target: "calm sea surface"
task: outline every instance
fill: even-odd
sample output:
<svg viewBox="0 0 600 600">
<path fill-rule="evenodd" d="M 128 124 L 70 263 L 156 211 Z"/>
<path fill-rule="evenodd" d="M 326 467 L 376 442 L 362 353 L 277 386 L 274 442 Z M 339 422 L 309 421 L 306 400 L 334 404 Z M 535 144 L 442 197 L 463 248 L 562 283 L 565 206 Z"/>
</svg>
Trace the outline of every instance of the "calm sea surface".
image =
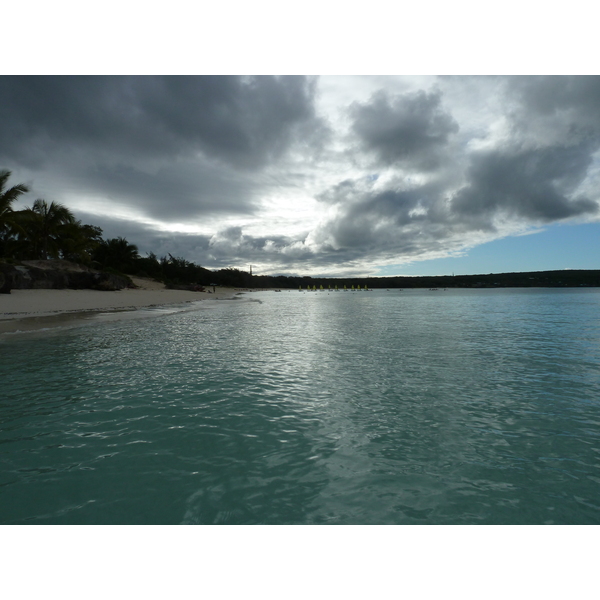
<svg viewBox="0 0 600 600">
<path fill-rule="evenodd" d="M 522 289 L 518 290 L 384 290 L 368 292 L 256 292 L 177 310 L 152 310 L 101 316 L 58 330 L 0 336 L 0 523 L 12 524 L 600 524 L 600 290 L 590 289 Z"/>
</svg>

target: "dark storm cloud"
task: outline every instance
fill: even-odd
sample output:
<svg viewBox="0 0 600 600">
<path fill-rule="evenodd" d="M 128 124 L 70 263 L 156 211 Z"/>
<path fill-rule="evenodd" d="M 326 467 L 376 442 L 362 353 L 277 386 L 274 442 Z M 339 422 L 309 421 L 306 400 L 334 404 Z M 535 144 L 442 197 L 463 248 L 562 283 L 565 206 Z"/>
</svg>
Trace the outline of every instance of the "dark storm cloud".
<svg viewBox="0 0 600 600">
<path fill-rule="evenodd" d="M 47 77 L 0 77 L 0 164 L 12 170 L 21 169 L 37 194 L 60 202 L 66 192 L 74 208 L 86 209 L 86 198 L 103 199 L 118 205 L 121 212 L 172 222 L 187 220 L 195 223 L 209 215 L 248 215 L 255 210 L 266 181 L 260 173 L 281 161 L 289 150 L 305 151 L 308 145 L 317 149 L 328 136 L 327 127 L 315 112 L 316 79 L 306 77 L 237 77 L 231 76 L 187 77 Z"/>
<path fill-rule="evenodd" d="M 586 123 L 595 129 L 597 134 L 600 127 L 600 77 L 594 76 L 550 76 L 524 77 L 512 77 L 507 80 L 509 93 L 521 103 L 521 109 L 527 116 L 542 117 L 556 117 L 561 113 L 574 124 L 578 123 L 582 125 Z"/>
<path fill-rule="evenodd" d="M 600 77 L 546 76 L 548 77 L 512 77 L 506 79 L 506 100 L 510 107 L 507 111 L 507 116 L 512 129 L 512 135 L 515 140 L 520 140 L 539 148 L 552 145 L 563 146 L 580 146 L 591 155 L 600 148 Z"/>
<path fill-rule="evenodd" d="M 397 255 L 412 256 L 439 240 L 449 237 L 453 232 L 449 224 L 449 217 L 442 186 L 436 182 L 411 186 L 397 182 L 381 189 L 374 187 L 373 181 L 363 179 L 354 181 L 347 180 L 332 188 L 326 195 L 328 203 L 338 206 L 336 217 L 322 225 L 316 237 L 320 241 L 338 249 L 338 257 L 341 250 L 379 253 L 381 255 Z"/>
<path fill-rule="evenodd" d="M 374 179 L 365 177 L 361 180 L 345 180 L 326 191 L 318 197 L 323 201 L 344 207 L 344 214 L 354 220 L 358 220 L 372 216 L 378 219 L 387 219 L 399 225 L 405 224 L 412 219 L 411 213 L 420 214 L 431 207 L 432 202 L 436 201 L 440 190 L 437 184 L 427 184 L 419 186 L 410 186 L 397 181 L 398 185 L 382 189 L 374 188 Z"/>
<path fill-rule="evenodd" d="M 349 108 L 353 122 L 352 129 L 360 140 L 362 149 L 373 152 L 385 165 L 400 164 L 423 170 L 435 169 L 442 159 L 442 149 L 448 142 L 451 135 L 457 133 L 459 128 L 453 117 L 441 108 L 441 92 L 426 92 L 422 90 L 390 97 L 385 91 L 382 90 L 373 95 L 369 102 L 364 104 L 355 103 Z"/>
<path fill-rule="evenodd" d="M 469 184 L 459 191 L 452 202 L 452 212 L 461 219 L 477 221 L 479 226 L 489 225 L 495 216 L 500 215 L 520 218 L 535 222 L 552 222 L 596 212 L 598 208 L 597 203 L 585 197 L 577 196 L 573 198 L 572 194 L 583 180 L 592 161 L 590 146 L 586 144 L 575 146 L 538 148 L 523 150 L 508 149 L 483 152 L 474 156 L 468 174 Z"/>
<path fill-rule="evenodd" d="M 255 208 L 254 203 L 257 186 L 256 182 L 245 172 L 238 172 L 190 161 L 180 161 L 149 173 L 136 167 L 124 165 L 101 165 L 94 167 L 85 167 L 85 184 L 91 188 L 101 190 L 108 198 L 117 198 L 139 208 L 141 212 L 156 219 L 168 222 L 179 222 L 200 219 L 204 216 L 234 213 L 239 215 L 251 213 Z"/>
<path fill-rule="evenodd" d="M 191 153 L 201 151 L 237 167 L 258 168 L 275 159 L 288 149 L 298 132 L 308 135 L 325 129 L 314 113 L 315 80 L 302 77 L 173 77 L 36 77 L 0 77 L 0 123 L 0 158 L 5 156 L 29 166 L 42 164 L 47 157 L 71 143 L 93 155 L 97 149 L 144 157 L 162 157 L 187 156 Z"/>
<path fill-rule="evenodd" d="M 600 77 L 553 77 L 506 77 L 505 97 L 508 108 L 506 115 L 511 138 L 492 149 L 473 153 L 470 158 L 470 165 L 466 174 L 467 183 L 455 196 L 452 203 L 452 213 L 463 222 L 471 221 L 475 226 L 491 228 L 495 216 L 514 217 L 525 223 L 548 223 L 598 213 L 599 203 L 578 190 L 588 174 L 595 153 L 600 147 Z"/>
</svg>

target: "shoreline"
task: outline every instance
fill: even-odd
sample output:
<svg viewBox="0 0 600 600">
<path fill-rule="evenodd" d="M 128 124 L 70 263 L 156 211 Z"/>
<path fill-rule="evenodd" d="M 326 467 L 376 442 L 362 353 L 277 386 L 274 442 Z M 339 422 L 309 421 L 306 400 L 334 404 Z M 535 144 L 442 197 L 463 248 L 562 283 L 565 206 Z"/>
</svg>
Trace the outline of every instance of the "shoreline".
<svg viewBox="0 0 600 600">
<path fill-rule="evenodd" d="M 138 288 L 113 291 L 58 289 L 17 289 L 6 295 L 0 295 L 0 334 L 43 329 L 53 325 L 60 326 L 68 321 L 74 321 L 102 313 L 128 312 L 142 309 L 184 304 L 212 299 L 213 300 L 232 298 L 239 291 L 233 288 L 216 287 L 215 293 L 168 289 L 162 284 L 153 280 L 138 278 L 132 278 Z"/>
</svg>

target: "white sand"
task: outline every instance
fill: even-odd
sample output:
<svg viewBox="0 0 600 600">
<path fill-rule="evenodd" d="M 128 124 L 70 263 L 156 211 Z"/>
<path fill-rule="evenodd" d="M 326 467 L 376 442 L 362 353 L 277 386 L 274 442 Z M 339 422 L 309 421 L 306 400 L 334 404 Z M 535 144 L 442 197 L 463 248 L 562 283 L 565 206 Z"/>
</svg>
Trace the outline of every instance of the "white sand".
<svg viewBox="0 0 600 600">
<path fill-rule="evenodd" d="M 208 299 L 230 298 L 237 292 L 230 288 L 216 287 L 216 293 L 183 291 L 166 289 L 164 285 L 150 279 L 132 278 L 139 289 L 125 289 L 117 291 L 35 289 L 31 290 L 12 290 L 10 295 L 0 294 L 0 333 L 19 330 L 36 328 L 36 320 L 39 327 L 44 326 L 45 317 L 75 316 L 79 313 L 96 312 L 106 312 L 185 303 Z M 212 286 L 205 289 L 212 291 Z"/>
</svg>

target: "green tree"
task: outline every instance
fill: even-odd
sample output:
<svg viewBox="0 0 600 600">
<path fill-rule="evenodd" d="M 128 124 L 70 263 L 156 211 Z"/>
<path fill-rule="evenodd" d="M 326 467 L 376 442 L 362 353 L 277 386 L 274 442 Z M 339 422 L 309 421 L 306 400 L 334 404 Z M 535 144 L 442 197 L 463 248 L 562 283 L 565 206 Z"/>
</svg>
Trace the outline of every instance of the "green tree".
<svg viewBox="0 0 600 600">
<path fill-rule="evenodd" d="M 61 245 L 65 237 L 68 237 L 70 231 L 77 222 L 72 212 L 65 206 L 54 201 L 49 204 L 44 199 L 39 199 L 34 202 L 33 206 L 22 211 L 20 221 L 25 233 L 22 236 L 29 246 L 27 253 L 33 258 L 44 259 L 60 257 Z"/>
<path fill-rule="evenodd" d="M 12 204 L 20 195 L 29 191 L 29 188 L 24 184 L 18 184 L 7 189 L 6 188 L 7 181 L 11 174 L 11 171 L 5 169 L 0 171 L 0 256 L 7 255 L 9 241 L 19 230 L 18 219 L 15 219 L 16 212 L 12 208 Z"/>
<path fill-rule="evenodd" d="M 189 284 L 193 283 L 203 285 L 209 284 L 212 278 L 212 274 L 206 269 L 181 257 L 175 257 L 169 254 L 168 258 L 163 256 L 160 260 L 160 264 L 165 282 L 175 284 Z"/>
<path fill-rule="evenodd" d="M 94 251 L 102 242 L 102 228 L 95 226 L 81 223 L 79 220 L 71 224 L 67 224 L 62 230 L 58 244 L 61 258 L 75 262 L 87 264 L 91 262 Z"/>
<path fill-rule="evenodd" d="M 162 267 L 155 253 L 151 252 L 146 254 L 148 256 L 138 258 L 135 262 L 136 270 L 136 274 L 142 277 L 151 277 L 157 279 L 162 280 L 164 276 Z"/>
<path fill-rule="evenodd" d="M 109 267 L 125 273 L 132 273 L 135 268 L 135 263 L 139 256 L 137 246 L 129 243 L 126 239 L 121 237 L 111 239 L 102 241 L 96 248 L 93 254 L 93 259 L 99 263 L 102 267 L 107 268 Z"/>
</svg>

